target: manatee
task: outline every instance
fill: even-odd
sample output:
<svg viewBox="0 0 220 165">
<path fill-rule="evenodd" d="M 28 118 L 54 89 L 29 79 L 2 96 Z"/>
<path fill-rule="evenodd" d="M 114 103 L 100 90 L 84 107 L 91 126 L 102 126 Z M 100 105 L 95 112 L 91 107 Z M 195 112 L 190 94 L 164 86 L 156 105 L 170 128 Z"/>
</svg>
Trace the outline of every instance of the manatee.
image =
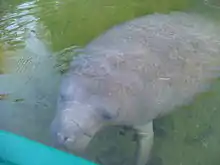
<svg viewBox="0 0 220 165">
<path fill-rule="evenodd" d="M 51 127 L 52 133 L 56 143 L 76 153 L 84 153 L 91 140 L 98 131 L 106 126 L 115 125 L 127 126 L 135 128 L 140 137 L 137 162 L 137 165 L 144 165 L 148 160 L 153 142 L 154 134 L 152 121 L 157 118 L 173 112 L 176 107 L 188 104 L 192 101 L 196 95 L 207 90 L 213 80 L 219 77 L 220 51 L 220 32 L 219 27 L 215 21 L 195 13 L 172 12 L 168 14 L 161 14 L 157 13 L 140 17 L 133 20 L 122 23 L 111 28 L 89 43 L 80 52 L 71 62 L 69 69 L 63 77 L 58 101 L 56 114 Z"/>
</svg>

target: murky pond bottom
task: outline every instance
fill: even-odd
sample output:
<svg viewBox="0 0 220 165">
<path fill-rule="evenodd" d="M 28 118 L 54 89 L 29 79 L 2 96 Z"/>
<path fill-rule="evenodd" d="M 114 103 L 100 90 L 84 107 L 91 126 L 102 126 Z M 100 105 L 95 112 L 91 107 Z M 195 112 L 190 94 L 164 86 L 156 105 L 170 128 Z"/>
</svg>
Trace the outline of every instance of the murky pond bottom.
<svg viewBox="0 0 220 165">
<path fill-rule="evenodd" d="M 187 9 L 194 4 L 189 1 L 180 0 L 180 1 L 169 0 L 157 1 L 149 0 L 145 1 L 135 0 L 117 1 L 113 0 L 105 1 L 96 0 L 92 2 L 85 0 L 81 1 L 77 0 L 73 0 L 57 1 L 53 0 L 45 1 L 41 0 L 35 1 L 7 1 L 0 0 L 0 108 L 0 129 L 7 130 L 50 145 L 49 126 L 54 114 L 56 107 L 56 100 L 61 76 L 57 66 L 62 70 L 67 68 L 68 63 L 72 56 L 71 51 L 67 51 L 61 58 L 57 52 L 74 45 L 79 46 L 83 46 L 95 37 L 108 28 L 123 21 L 135 18 L 142 15 L 154 12 L 161 12 L 165 13 L 174 10 L 183 10 Z M 154 121 L 155 141 L 151 159 L 147 165 L 220 165 L 220 159 L 218 155 L 220 151 L 220 130 L 218 129 L 220 114 L 220 80 L 217 80 L 212 86 L 210 91 L 200 95 L 189 105 L 181 108 L 169 115 Z M 137 147 L 137 141 L 135 133 L 132 129 L 126 129 L 111 127 L 100 132 L 98 136 L 93 141 L 88 151 L 93 159 L 98 163 L 105 165 L 134 165 L 135 159 L 135 151 Z M 205 8 L 199 10 L 206 11 L 208 8 L 212 10 L 211 16 L 218 18 L 218 6 L 217 1 L 209 0 L 210 4 L 215 6 L 215 8 L 203 6 L 203 1 L 198 2 Z"/>
</svg>

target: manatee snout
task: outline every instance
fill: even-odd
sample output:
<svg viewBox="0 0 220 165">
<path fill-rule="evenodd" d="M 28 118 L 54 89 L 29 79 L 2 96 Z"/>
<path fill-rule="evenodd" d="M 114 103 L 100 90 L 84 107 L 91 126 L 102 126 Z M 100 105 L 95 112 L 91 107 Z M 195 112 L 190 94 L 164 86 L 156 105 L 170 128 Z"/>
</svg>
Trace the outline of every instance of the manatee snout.
<svg viewBox="0 0 220 165">
<path fill-rule="evenodd" d="M 86 149 L 89 143 L 97 131 L 101 128 L 102 124 L 101 120 L 98 120 L 97 116 L 92 107 L 92 106 L 87 105 L 76 101 L 72 101 L 64 102 L 62 100 L 62 107 L 60 105 L 57 113 L 51 125 L 51 132 L 54 142 L 55 147 L 60 148 L 64 148 L 69 151 L 79 153 L 83 153 Z M 64 109 L 62 109 L 63 106 Z"/>
</svg>

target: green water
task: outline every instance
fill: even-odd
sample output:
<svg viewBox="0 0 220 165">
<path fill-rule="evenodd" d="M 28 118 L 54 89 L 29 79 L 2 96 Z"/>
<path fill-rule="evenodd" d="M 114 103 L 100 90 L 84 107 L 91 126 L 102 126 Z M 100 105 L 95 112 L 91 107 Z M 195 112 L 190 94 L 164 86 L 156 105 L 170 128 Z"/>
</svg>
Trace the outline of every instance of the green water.
<svg viewBox="0 0 220 165">
<path fill-rule="evenodd" d="M 190 10 L 198 12 L 208 15 L 213 18 L 219 18 L 220 13 L 217 0 L 210 0 L 210 5 L 204 5 L 204 0 L 61 0 L 39 0 L 35 1 L 27 0 L 0 0 L 0 111 L 1 115 L 0 120 L 0 129 L 5 129 L 45 143 L 50 144 L 48 127 L 53 117 L 60 78 L 60 71 L 65 70 L 72 55 L 68 50 L 63 53 L 55 53 L 71 46 L 83 46 L 105 30 L 116 24 L 147 14 L 156 12 L 165 13 L 176 10 L 181 11 L 186 11 Z M 220 130 L 218 129 L 220 114 L 220 106 L 219 102 L 220 96 L 220 81 L 216 81 L 213 85 L 210 91 L 199 96 L 195 100 L 192 104 L 186 107 L 182 107 L 177 111 L 165 117 L 155 121 L 155 140 L 152 157 L 148 165 L 220 165 L 220 159 L 218 154 L 220 151 Z M 100 133 L 89 149 L 96 162 L 107 165 L 133 165 L 136 146 L 136 142 L 132 129 L 121 133 L 121 129 L 110 128 Z M 31 32 L 35 36 L 30 37 Z M 21 58 L 23 60 L 17 60 L 17 57 Z M 49 56 L 54 53 L 53 57 Z"/>
</svg>

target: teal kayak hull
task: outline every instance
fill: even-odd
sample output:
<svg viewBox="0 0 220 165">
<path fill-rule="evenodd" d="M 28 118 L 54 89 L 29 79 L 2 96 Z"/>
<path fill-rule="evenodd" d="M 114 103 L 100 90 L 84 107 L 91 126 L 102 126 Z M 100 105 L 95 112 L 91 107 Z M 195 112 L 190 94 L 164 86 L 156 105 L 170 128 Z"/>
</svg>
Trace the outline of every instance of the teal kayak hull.
<svg viewBox="0 0 220 165">
<path fill-rule="evenodd" d="M 28 139 L 21 136 L 15 135 L 15 134 L 3 131 L 0 131 L 0 165 L 98 165 L 81 158 L 64 152 L 56 149 Z"/>
</svg>

